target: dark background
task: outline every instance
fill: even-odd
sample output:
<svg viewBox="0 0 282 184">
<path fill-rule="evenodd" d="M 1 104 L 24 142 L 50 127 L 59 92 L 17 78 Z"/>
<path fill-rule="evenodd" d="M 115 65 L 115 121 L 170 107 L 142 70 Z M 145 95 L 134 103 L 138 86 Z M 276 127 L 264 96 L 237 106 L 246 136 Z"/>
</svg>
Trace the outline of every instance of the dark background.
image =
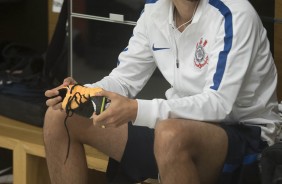
<svg viewBox="0 0 282 184">
<path fill-rule="evenodd" d="M 21 43 L 25 44 L 34 48 L 40 52 L 45 52 L 47 48 L 48 44 L 48 1 L 34 0 L 0 0 L 0 43 L 4 41 L 9 41 Z M 88 9 L 85 9 L 85 13 L 92 14 L 91 12 L 101 10 L 97 14 L 100 16 L 106 16 L 109 12 L 122 13 L 122 11 L 128 12 L 125 17 L 127 20 L 134 21 L 137 19 L 142 9 L 142 0 L 136 0 L 132 2 L 138 5 L 131 7 L 124 4 L 124 5 L 119 6 L 118 3 L 113 0 L 98 1 L 90 0 L 86 2 Z M 275 0 L 250 0 L 258 12 L 261 17 L 266 28 L 268 32 L 268 36 L 271 43 L 271 47 L 273 52 L 274 23 L 273 22 L 274 12 L 274 8 Z M 78 3 L 83 2 L 82 0 L 74 0 L 74 6 Z M 74 11 L 81 13 L 79 9 L 74 9 Z M 106 9 L 107 6 L 109 10 Z"/>
<path fill-rule="evenodd" d="M 0 43 L 4 41 L 8 41 L 13 42 L 24 44 L 35 49 L 39 52 L 43 53 L 47 49 L 48 43 L 48 1 L 46 0 L 0 0 Z"/>
</svg>

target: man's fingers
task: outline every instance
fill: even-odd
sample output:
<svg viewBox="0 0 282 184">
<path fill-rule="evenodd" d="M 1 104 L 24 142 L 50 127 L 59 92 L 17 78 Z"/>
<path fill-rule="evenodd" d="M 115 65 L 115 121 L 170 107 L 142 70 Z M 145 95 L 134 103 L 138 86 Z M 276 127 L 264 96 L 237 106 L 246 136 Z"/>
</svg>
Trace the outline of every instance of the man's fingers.
<svg viewBox="0 0 282 184">
<path fill-rule="evenodd" d="M 63 82 L 63 86 L 65 86 L 74 84 L 78 83 L 71 77 L 66 77 L 68 78 L 65 78 Z"/>
<path fill-rule="evenodd" d="M 104 111 L 104 112 L 98 115 L 94 114 L 96 115 L 93 115 L 93 121 L 94 125 L 100 125 L 104 123 L 102 122 L 106 122 L 107 116 L 106 111 Z"/>
<path fill-rule="evenodd" d="M 59 94 L 58 90 L 56 88 L 51 90 L 46 90 L 45 92 L 45 96 L 49 98 L 50 98 Z"/>
<path fill-rule="evenodd" d="M 59 93 L 59 91 L 57 91 L 65 86 L 63 84 L 55 88 L 48 90 L 45 91 L 45 96 L 49 98 L 52 97 L 57 96 Z"/>
<path fill-rule="evenodd" d="M 57 104 L 52 106 L 53 109 L 56 110 L 62 109 L 62 103 L 57 103 Z"/>
<path fill-rule="evenodd" d="M 96 96 L 103 96 L 109 98 L 107 99 L 111 99 L 112 94 L 113 93 L 105 90 L 103 90 L 101 91 L 97 93 L 96 92 Z"/>
<path fill-rule="evenodd" d="M 118 126 L 114 123 L 100 122 L 95 122 L 93 121 L 94 126 L 102 128 L 114 128 Z"/>
<path fill-rule="evenodd" d="M 97 116 L 95 112 L 94 111 L 92 118 L 93 116 L 93 123 L 95 126 L 99 126 L 100 128 L 100 126 L 108 124 L 111 119 L 111 116 L 112 118 L 110 111 L 109 113 L 108 109 L 107 109 L 104 111 L 98 115 Z"/>
<path fill-rule="evenodd" d="M 56 110 L 58 109 L 62 109 L 62 100 L 63 100 L 61 96 L 59 96 L 59 89 L 66 87 L 64 86 L 75 84 L 76 82 L 73 78 L 69 77 L 67 77 L 66 79 L 65 77 L 63 84 L 55 88 L 48 90 L 45 91 L 45 96 L 49 98 L 46 102 L 46 105 L 50 107 L 51 107 Z"/>
<path fill-rule="evenodd" d="M 61 96 L 57 96 L 57 97 L 49 99 L 46 101 L 46 105 L 49 106 L 53 106 L 61 102 L 62 100 Z"/>
</svg>

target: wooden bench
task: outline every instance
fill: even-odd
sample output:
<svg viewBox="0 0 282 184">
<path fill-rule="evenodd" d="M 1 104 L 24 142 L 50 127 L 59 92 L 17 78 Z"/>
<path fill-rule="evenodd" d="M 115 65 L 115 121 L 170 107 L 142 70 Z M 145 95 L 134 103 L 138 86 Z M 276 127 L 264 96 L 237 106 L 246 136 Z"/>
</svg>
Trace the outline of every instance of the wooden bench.
<svg viewBox="0 0 282 184">
<path fill-rule="evenodd" d="M 43 133 L 42 128 L 34 126 L 18 121 L 2 116 L 0 116 L 0 147 L 7 149 L 12 150 L 13 154 L 13 172 L 14 184 L 50 184 L 50 180 L 46 163 L 45 157 L 45 153 L 43 141 Z M 93 169 L 99 172 L 105 172 L 107 167 L 108 157 L 94 148 L 85 145 L 86 156 L 87 160 L 88 168 Z M 156 183 L 156 180 L 147 180 L 146 183 Z"/>
</svg>

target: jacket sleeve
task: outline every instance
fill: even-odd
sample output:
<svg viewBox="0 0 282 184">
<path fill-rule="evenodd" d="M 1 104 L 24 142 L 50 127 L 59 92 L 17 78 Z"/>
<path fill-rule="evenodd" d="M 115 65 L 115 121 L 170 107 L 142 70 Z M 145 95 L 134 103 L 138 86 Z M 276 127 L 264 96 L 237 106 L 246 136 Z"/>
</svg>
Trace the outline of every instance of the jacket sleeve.
<svg viewBox="0 0 282 184">
<path fill-rule="evenodd" d="M 151 50 L 150 51 L 148 40 L 146 36 L 145 13 L 142 13 L 133 31 L 132 37 L 130 38 L 128 46 L 120 54 L 118 60 L 118 66 L 107 76 L 100 81 L 90 86 L 98 86 L 102 87 L 107 90 L 118 93 L 125 96 L 132 98 L 136 96 L 145 85 L 153 73 L 156 68 L 156 65 L 153 58 Z"/>
<path fill-rule="evenodd" d="M 234 104 L 241 88 L 244 83 L 244 78 L 258 49 L 258 45 L 260 37 L 259 32 L 259 24 L 256 16 L 252 13 L 248 14 L 247 12 L 241 13 L 240 12 L 231 14 L 230 11 L 222 12 L 222 14 L 225 18 L 220 27 L 210 54 L 206 82 L 202 93 L 190 96 L 167 100 L 160 99 L 146 100 L 138 99 L 138 112 L 134 125 L 139 125 L 153 128 L 158 121 L 170 118 L 178 118 L 189 119 L 212 122 L 220 122 L 227 119 L 232 110 Z"/>
</svg>

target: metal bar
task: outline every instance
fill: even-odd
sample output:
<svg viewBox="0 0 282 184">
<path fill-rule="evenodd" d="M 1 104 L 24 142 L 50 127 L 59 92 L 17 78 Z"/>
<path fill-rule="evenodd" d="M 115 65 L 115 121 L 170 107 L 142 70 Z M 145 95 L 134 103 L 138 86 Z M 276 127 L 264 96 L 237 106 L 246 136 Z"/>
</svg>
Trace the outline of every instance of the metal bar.
<svg viewBox="0 0 282 184">
<path fill-rule="evenodd" d="M 71 13 L 71 17 L 82 18 L 90 20 L 95 20 L 109 22 L 122 24 L 131 25 L 136 25 L 136 22 L 132 21 L 116 21 L 112 20 L 109 18 L 97 16 L 83 14 L 77 13 Z"/>
</svg>

